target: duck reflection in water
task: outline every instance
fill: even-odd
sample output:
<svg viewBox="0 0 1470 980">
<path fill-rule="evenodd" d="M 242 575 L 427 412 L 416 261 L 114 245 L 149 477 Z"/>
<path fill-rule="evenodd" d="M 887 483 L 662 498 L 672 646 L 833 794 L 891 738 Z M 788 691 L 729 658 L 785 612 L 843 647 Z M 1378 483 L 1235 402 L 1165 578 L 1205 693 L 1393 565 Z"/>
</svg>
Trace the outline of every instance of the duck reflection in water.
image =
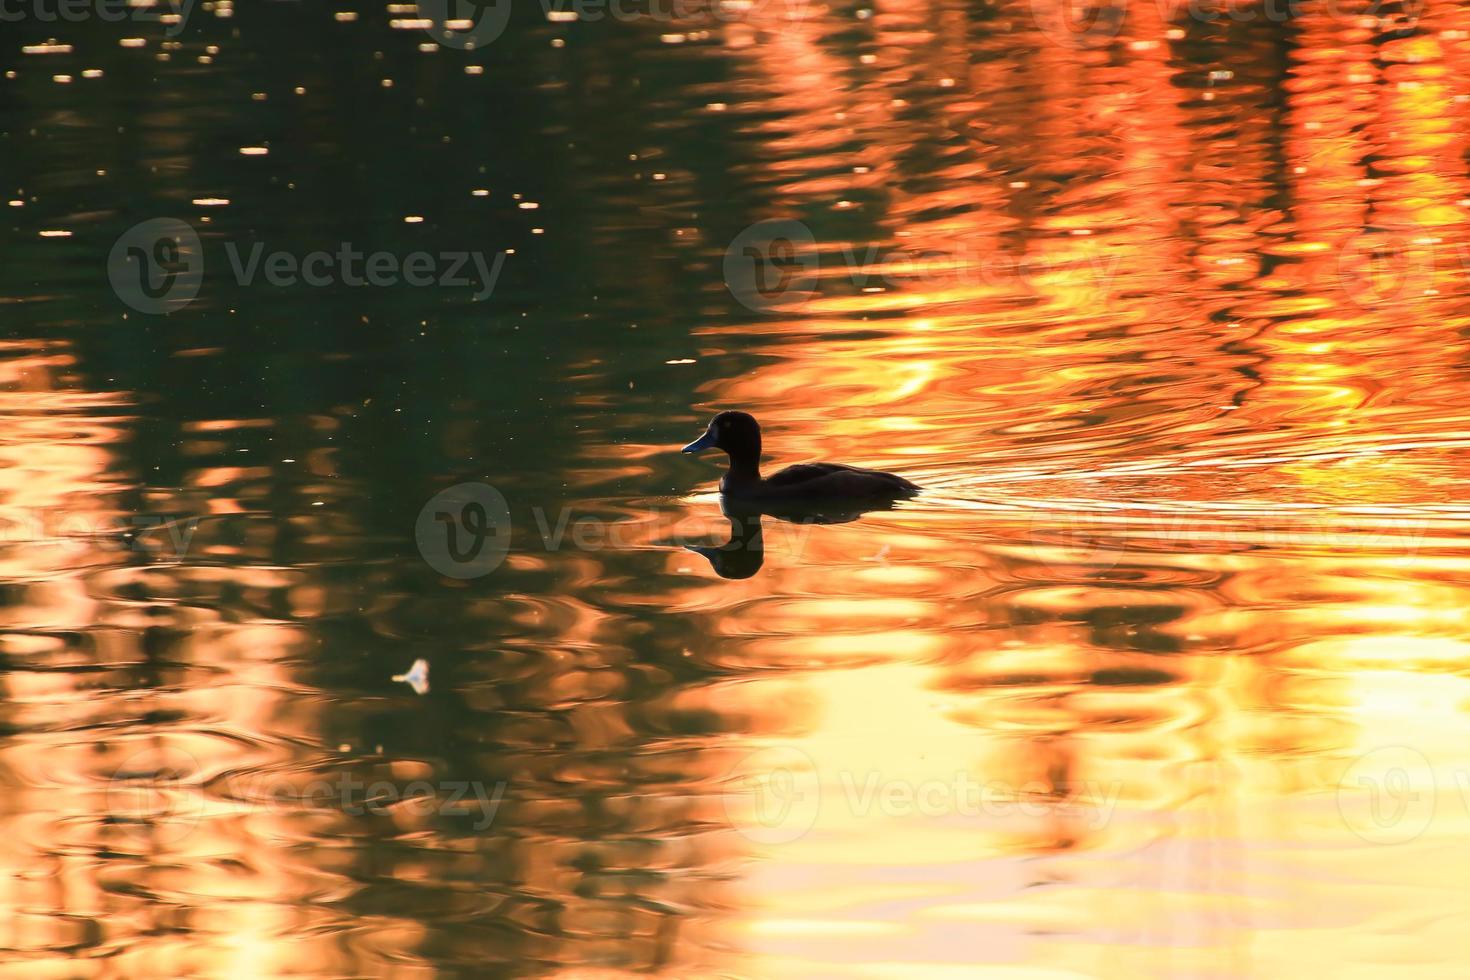
<svg viewBox="0 0 1470 980">
<path fill-rule="evenodd" d="M 721 496 L 721 512 L 730 522 L 730 536 L 724 544 L 703 546 L 685 545 L 687 549 L 705 557 L 719 576 L 728 579 L 743 579 L 752 577 L 761 569 L 765 556 L 763 518 L 768 516 L 789 523 L 806 525 L 848 523 L 873 510 L 891 509 L 891 502 L 866 502 L 860 509 L 855 506 L 845 509 L 760 505 Z M 879 557 L 886 554 L 887 546 L 882 546 Z"/>
</svg>

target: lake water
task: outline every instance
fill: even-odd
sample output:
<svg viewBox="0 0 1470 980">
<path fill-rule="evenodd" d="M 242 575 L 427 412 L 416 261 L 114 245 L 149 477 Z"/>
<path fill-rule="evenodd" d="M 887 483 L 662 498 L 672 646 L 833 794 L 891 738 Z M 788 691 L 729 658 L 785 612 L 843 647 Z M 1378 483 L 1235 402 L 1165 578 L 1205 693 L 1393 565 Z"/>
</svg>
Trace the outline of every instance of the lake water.
<svg viewBox="0 0 1470 980">
<path fill-rule="evenodd" d="M 1141 2 L 1078 19 L 1051 0 L 496 6 L 443 23 L 443 8 L 208 2 L 45 21 L 32 0 L 0 46 L 0 157 L 6 262 L 0 264 L 0 975 L 20 977 L 516 976 L 1142 978 L 1463 977 L 1470 838 L 1470 508 L 1463 491 L 1470 434 L 1469 6 L 1324 2 L 1211 8 Z M 769 464 L 827 458 L 902 472 L 927 490 L 894 509 L 821 525 L 721 513 L 718 460 L 677 453 L 724 407 L 759 416 Z"/>
</svg>

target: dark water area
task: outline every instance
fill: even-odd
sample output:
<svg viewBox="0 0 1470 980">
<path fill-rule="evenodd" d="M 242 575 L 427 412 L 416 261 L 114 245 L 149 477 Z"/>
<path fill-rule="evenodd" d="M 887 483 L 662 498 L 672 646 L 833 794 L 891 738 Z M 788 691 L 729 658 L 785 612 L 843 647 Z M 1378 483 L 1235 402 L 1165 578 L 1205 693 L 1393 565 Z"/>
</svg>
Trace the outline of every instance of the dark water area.
<svg viewBox="0 0 1470 980">
<path fill-rule="evenodd" d="M 37 0 L 0 27 L 0 887 L 0 976 L 1097 977 L 1456 976 L 1470 812 L 1470 603 L 1466 505 L 1470 10 L 1456 3 L 1097 7 L 1081 22 L 1047 1 L 938 4 L 484 5 L 479 28 L 446 28 L 412 4 L 205 3 L 47 21 Z M 716 460 L 677 452 L 725 407 L 759 416 L 770 463 L 832 459 L 904 473 L 926 493 L 856 519 L 815 525 L 722 510 Z"/>
</svg>

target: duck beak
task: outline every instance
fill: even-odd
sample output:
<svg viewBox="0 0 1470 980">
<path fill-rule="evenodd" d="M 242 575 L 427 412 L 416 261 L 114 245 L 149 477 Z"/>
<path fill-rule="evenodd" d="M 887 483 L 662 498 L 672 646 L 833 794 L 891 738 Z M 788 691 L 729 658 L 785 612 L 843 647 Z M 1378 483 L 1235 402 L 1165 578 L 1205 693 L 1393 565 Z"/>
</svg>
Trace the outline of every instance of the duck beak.
<svg viewBox="0 0 1470 980">
<path fill-rule="evenodd" d="M 703 435 L 694 441 L 683 447 L 681 451 L 686 454 L 697 453 L 709 448 L 715 444 L 716 438 L 712 430 L 707 430 Z"/>
</svg>

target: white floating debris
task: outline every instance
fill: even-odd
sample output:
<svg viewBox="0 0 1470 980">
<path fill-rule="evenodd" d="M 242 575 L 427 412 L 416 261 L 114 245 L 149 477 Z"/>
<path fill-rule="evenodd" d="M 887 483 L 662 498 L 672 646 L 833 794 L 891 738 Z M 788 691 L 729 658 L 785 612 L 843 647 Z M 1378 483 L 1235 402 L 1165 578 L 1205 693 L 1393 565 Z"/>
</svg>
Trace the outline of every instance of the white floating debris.
<svg viewBox="0 0 1470 980">
<path fill-rule="evenodd" d="M 403 218 L 404 223 L 411 224 L 416 224 L 421 223 L 425 220 L 423 216 L 417 215 L 408 215 Z"/>
<path fill-rule="evenodd" d="M 681 358 L 666 360 L 664 364 L 671 365 L 684 365 L 696 363 L 696 359 L 690 358 Z"/>
<path fill-rule="evenodd" d="M 43 230 L 39 232 L 40 237 L 47 238 L 67 238 L 71 237 L 73 233 L 68 230 Z"/>
<path fill-rule="evenodd" d="M 239 148 L 239 154 L 247 156 L 263 156 L 269 154 L 269 148 L 261 146 L 246 146 Z"/>
<path fill-rule="evenodd" d="M 392 681 L 410 684 L 417 695 L 423 695 L 429 691 L 429 683 L 428 679 L 429 667 L 427 660 L 420 658 L 414 661 L 410 669 L 405 673 L 392 676 Z"/>
</svg>

